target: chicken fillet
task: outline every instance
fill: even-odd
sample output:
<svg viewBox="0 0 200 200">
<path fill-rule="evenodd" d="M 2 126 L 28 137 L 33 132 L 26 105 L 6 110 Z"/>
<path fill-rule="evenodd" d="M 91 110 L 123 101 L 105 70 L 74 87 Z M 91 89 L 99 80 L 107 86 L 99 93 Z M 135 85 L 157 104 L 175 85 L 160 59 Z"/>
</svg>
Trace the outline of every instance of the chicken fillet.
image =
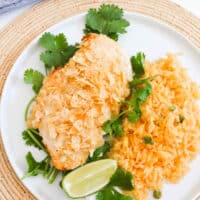
<svg viewBox="0 0 200 200">
<path fill-rule="evenodd" d="M 78 50 L 66 65 L 62 68 L 58 68 L 51 72 L 44 80 L 43 85 L 36 99 L 36 103 L 34 104 L 27 122 L 27 126 L 31 128 L 35 128 L 39 129 L 43 142 L 47 149 L 51 157 L 52 164 L 59 170 L 69 170 L 83 164 L 87 159 L 89 154 L 93 152 L 95 149 L 103 144 L 102 129 L 102 124 L 106 121 L 113 115 L 117 114 L 119 110 L 119 101 L 126 97 L 129 93 L 128 84 L 132 77 L 131 67 L 128 59 L 125 55 L 118 43 L 103 35 L 93 34 L 89 34 L 83 38 Z"/>
</svg>

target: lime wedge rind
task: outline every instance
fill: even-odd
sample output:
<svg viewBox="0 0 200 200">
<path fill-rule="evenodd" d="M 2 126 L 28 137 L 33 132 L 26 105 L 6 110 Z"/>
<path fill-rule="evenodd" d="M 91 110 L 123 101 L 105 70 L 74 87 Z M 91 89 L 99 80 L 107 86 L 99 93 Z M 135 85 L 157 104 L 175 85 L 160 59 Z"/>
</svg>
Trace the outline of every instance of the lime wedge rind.
<svg viewBox="0 0 200 200">
<path fill-rule="evenodd" d="M 95 193 L 96 192 L 108 184 L 112 175 L 114 174 L 117 168 L 117 163 L 115 160 L 109 159 L 105 159 L 97 161 L 85 165 L 80 167 L 66 175 L 63 179 L 62 182 L 62 187 L 65 192 L 69 197 L 74 198 L 79 198 L 88 196 Z"/>
</svg>

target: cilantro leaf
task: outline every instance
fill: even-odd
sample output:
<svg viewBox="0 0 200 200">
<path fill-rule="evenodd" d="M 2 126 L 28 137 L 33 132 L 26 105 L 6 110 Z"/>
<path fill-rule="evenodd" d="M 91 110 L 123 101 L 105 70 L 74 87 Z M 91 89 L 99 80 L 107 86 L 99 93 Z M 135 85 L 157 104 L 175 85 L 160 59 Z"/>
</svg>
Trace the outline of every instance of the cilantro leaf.
<svg viewBox="0 0 200 200">
<path fill-rule="evenodd" d="M 135 123 L 138 121 L 141 115 L 141 113 L 137 112 L 134 110 L 133 111 L 129 113 L 127 117 L 130 122 Z"/>
<path fill-rule="evenodd" d="M 128 172 L 123 169 L 117 169 L 116 171 L 111 178 L 109 184 L 99 191 L 96 196 L 96 200 L 106 200 L 110 199 L 115 200 L 133 200 L 133 197 L 127 196 L 118 192 L 115 188 L 116 187 L 118 187 L 124 190 L 132 190 L 133 188 L 133 178 L 130 172 Z"/>
<path fill-rule="evenodd" d="M 45 32 L 39 40 L 39 44 L 44 48 L 50 50 L 48 51 L 61 50 L 65 50 L 67 45 L 68 45 L 64 34 L 62 33 L 61 33 L 57 35 L 56 36 L 48 32 L 46 34 Z"/>
<path fill-rule="evenodd" d="M 28 164 L 28 170 L 26 174 L 21 178 L 24 179 L 31 176 L 36 176 L 40 174 L 43 175 L 44 178 L 48 179 L 48 181 L 50 184 L 53 183 L 56 178 L 58 174 L 58 170 L 51 166 L 50 162 L 50 158 L 49 156 L 45 157 L 42 161 L 38 162 L 33 157 L 31 152 L 28 152 L 26 156 L 27 166 Z"/>
<path fill-rule="evenodd" d="M 112 200 L 110 199 L 115 200 L 133 200 L 133 198 L 129 196 L 124 195 L 120 193 L 113 188 L 114 187 L 108 186 L 104 188 L 98 192 L 96 196 L 96 200 Z"/>
<path fill-rule="evenodd" d="M 144 75 L 145 71 L 144 70 L 144 66 L 145 54 L 142 52 L 140 52 L 135 55 L 137 56 L 132 56 L 131 59 L 131 63 L 133 72 L 135 73 L 135 77 L 142 77 L 140 76 Z"/>
<path fill-rule="evenodd" d="M 73 56 L 77 49 L 77 46 L 75 45 L 68 45 L 65 35 L 63 33 L 57 34 L 59 35 L 54 35 L 50 33 L 47 33 L 43 34 L 39 41 L 39 44 L 46 50 L 40 54 L 40 60 L 48 67 L 55 67 L 62 66 L 69 61 L 69 59 Z"/>
<path fill-rule="evenodd" d="M 154 141 L 152 137 L 150 136 L 144 136 L 142 139 L 143 143 L 145 144 L 154 145 Z"/>
<path fill-rule="evenodd" d="M 88 157 L 87 162 L 87 163 L 90 162 L 96 161 L 102 159 L 107 158 L 107 153 L 110 151 L 111 145 L 109 142 L 105 142 L 104 145 L 103 145 L 99 147 L 94 151 L 93 155 Z"/>
<path fill-rule="evenodd" d="M 46 51 L 42 53 L 41 53 L 40 57 L 41 61 L 43 61 L 45 65 L 52 67 L 55 67 L 62 66 L 67 63 L 72 56 L 73 56 L 77 49 L 75 46 L 67 46 L 69 47 L 65 50 L 61 51 L 55 50 L 57 51 Z"/>
<path fill-rule="evenodd" d="M 110 135 L 111 136 L 115 135 L 116 136 L 122 136 L 123 134 L 122 121 L 120 115 L 116 116 L 113 117 L 109 120 L 104 123 L 102 127 L 104 132 Z"/>
<path fill-rule="evenodd" d="M 42 142 L 42 137 L 40 136 L 38 131 L 34 129 L 27 129 L 23 131 L 22 136 L 26 144 L 26 145 L 33 146 L 39 149 L 40 150 L 44 150 L 42 151 L 46 152 L 46 148 L 44 146 Z"/>
<path fill-rule="evenodd" d="M 104 34 L 111 38 L 115 40 L 118 40 L 118 37 L 119 33 L 126 33 L 126 27 L 129 26 L 129 22 L 127 20 L 123 19 L 123 10 L 117 6 L 113 5 L 108 5 L 102 4 L 99 9 L 90 9 L 86 17 L 86 25 L 84 31 L 85 34 L 91 33 L 99 33 Z"/>
<path fill-rule="evenodd" d="M 26 174 L 24 175 L 22 179 L 24 179 L 31 176 L 35 176 L 39 174 L 43 174 L 43 175 L 47 174 L 49 169 L 50 169 L 49 158 L 48 156 L 43 160 L 39 162 L 36 161 L 32 155 L 31 151 L 30 153 L 29 151 L 26 156 L 27 166 L 28 164 L 28 170 Z"/>
<path fill-rule="evenodd" d="M 124 190 L 130 190 L 134 189 L 132 181 L 133 181 L 133 177 L 131 173 L 126 171 L 123 169 L 119 168 L 114 174 L 111 178 L 109 185 L 116 186 L 117 186 Z"/>
<path fill-rule="evenodd" d="M 150 95 L 152 91 L 152 87 L 150 83 L 147 81 L 146 80 L 144 85 L 146 85 L 142 88 L 136 88 L 134 93 L 137 98 L 142 101 L 145 101 L 149 95 Z"/>
<path fill-rule="evenodd" d="M 37 94 L 42 86 L 44 78 L 44 75 L 40 72 L 36 70 L 31 69 L 27 69 L 24 73 L 24 82 L 28 84 L 32 84 L 32 88 L 35 93 Z"/>
<path fill-rule="evenodd" d="M 118 120 L 113 121 L 112 125 L 111 126 L 113 130 L 114 133 L 118 136 L 122 136 L 123 134 L 122 122 L 121 118 L 116 119 Z"/>
</svg>

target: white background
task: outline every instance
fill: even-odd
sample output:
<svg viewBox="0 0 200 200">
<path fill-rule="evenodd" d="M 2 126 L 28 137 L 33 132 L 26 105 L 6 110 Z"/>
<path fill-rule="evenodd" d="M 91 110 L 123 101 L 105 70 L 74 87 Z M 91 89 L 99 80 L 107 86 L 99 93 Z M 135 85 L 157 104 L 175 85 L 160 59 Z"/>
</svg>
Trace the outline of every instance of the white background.
<svg viewBox="0 0 200 200">
<path fill-rule="evenodd" d="M 192 12 L 192 13 L 200 18 L 200 0 L 173 0 L 173 1 L 187 9 L 188 11 Z M 22 13 L 30 7 L 31 6 L 25 6 L 25 7 L 11 11 L 7 13 L 3 14 L 0 15 L 0 28 L 1 28 L 7 24 L 14 19 L 14 18 Z"/>
</svg>

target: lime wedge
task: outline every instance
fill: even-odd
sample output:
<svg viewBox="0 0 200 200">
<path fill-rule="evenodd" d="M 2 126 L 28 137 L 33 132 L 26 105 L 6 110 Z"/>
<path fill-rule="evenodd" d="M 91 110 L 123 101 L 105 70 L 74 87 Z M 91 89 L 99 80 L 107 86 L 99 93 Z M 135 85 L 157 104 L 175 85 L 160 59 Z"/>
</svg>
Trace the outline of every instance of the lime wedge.
<svg viewBox="0 0 200 200">
<path fill-rule="evenodd" d="M 102 160 L 96 161 L 85 165 L 76 169 L 68 174 L 64 177 L 62 182 L 62 186 L 64 190 L 70 197 L 74 198 L 78 198 L 87 196 L 99 190 L 109 183 L 111 177 L 115 172 L 117 168 L 117 163 L 115 160 L 109 159 L 104 159 Z"/>
</svg>

